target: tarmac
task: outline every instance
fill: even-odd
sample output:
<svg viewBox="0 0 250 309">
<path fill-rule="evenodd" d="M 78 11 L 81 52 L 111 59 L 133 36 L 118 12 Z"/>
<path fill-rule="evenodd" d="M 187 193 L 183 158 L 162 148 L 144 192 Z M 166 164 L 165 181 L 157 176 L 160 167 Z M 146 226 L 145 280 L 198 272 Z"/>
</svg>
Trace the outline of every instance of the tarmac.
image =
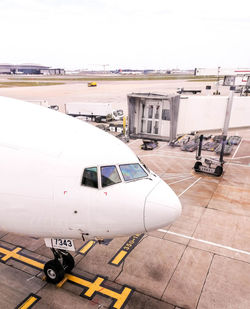
<svg viewBox="0 0 250 309">
<path fill-rule="evenodd" d="M 43 264 L 53 257 L 49 249 L 45 247 L 44 240 L 0 232 L 0 308 L 56 308 L 87 308 L 166 309 L 193 308 L 204 309 L 218 308 L 243 309 L 250 308 L 250 128 L 244 129 L 230 130 L 230 135 L 238 135 L 242 137 L 240 144 L 235 146 L 231 155 L 225 157 L 224 173 L 220 178 L 194 172 L 195 153 L 183 152 L 178 147 L 173 148 L 162 142 L 154 150 L 146 151 L 140 148 L 141 140 L 131 140 L 128 144 L 148 167 L 164 179 L 180 198 L 183 208 L 181 217 L 171 225 L 145 235 L 141 234 L 115 239 L 104 245 L 91 241 L 84 243 L 78 239 L 75 243 L 77 250 L 75 254 L 76 267 L 58 287 L 43 281 Z M 204 156 L 217 156 L 213 153 L 202 152 Z"/>
</svg>

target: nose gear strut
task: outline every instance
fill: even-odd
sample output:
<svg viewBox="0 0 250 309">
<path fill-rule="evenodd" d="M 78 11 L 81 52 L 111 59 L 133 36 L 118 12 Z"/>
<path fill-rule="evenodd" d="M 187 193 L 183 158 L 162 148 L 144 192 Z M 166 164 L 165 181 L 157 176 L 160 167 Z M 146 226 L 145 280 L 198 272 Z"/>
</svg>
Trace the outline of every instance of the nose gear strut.
<svg viewBox="0 0 250 309">
<path fill-rule="evenodd" d="M 70 273 L 73 268 L 74 268 L 75 264 L 74 259 L 70 253 L 64 250 L 50 248 L 54 256 L 54 259 L 47 262 L 44 267 L 44 272 L 46 276 L 46 280 L 49 282 L 56 284 L 60 282 L 64 277 L 65 273 Z"/>
</svg>

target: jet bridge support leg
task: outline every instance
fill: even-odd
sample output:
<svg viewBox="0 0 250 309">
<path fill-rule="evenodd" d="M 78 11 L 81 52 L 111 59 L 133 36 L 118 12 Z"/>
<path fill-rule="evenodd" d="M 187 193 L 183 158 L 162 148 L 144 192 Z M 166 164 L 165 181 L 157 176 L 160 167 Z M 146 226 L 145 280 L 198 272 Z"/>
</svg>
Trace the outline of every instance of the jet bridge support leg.
<svg viewBox="0 0 250 309">
<path fill-rule="evenodd" d="M 56 284 L 58 283 L 64 278 L 65 272 L 69 272 L 74 268 L 75 264 L 74 259 L 71 254 L 64 250 L 62 250 L 51 248 L 51 250 L 54 256 L 54 259 L 47 262 L 44 267 L 44 271 L 47 281 Z"/>
</svg>

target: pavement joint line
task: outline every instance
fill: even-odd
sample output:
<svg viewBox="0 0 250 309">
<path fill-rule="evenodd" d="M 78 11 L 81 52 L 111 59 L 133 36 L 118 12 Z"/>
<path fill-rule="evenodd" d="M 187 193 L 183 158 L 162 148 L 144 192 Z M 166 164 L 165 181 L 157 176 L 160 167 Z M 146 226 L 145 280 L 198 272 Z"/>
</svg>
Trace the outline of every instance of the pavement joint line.
<svg viewBox="0 0 250 309">
<path fill-rule="evenodd" d="M 227 246 L 220 244 L 209 241 L 204 240 L 190 236 L 185 235 L 183 234 L 177 233 L 170 231 L 168 231 L 163 229 L 159 229 L 156 231 L 158 231 L 169 234 L 176 236 L 177 236 L 191 240 L 197 241 L 202 243 L 210 245 L 231 251 L 248 255 L 250 255 L 250 252 L 238 249 L 228 246 Z"/>
<path fill-rule="evenodd" d="M 83 291 L 80 296 L 84 297 L 91 300 L 97 293 L 105 297 L 111 298 L 112 302 L 109 308 L 119 309 L 123 309 L 132 295 L 135 290 L 126 285 L 122 285 L 120 290 L 118 290 L 105 286 L 105 281 L 108 279 L 98 275 L 96 275 L 94 281 L 79 275 L 65 273 L 66 280 L 83 288 Z M 37 269 L 43 270 L 45 263 L 33 257 L 30 257 L 19 252 L 25 248 L 17 247 L 11 250 L 0 245 L 0 260 L 4 263 L 10 259 L 13 259 L 24 264 Z M 32 307 L 16 307 L 19 309 L 27 309 Z M 104 286 L 101 286 L 101 283 L 104 283 Z"/>
<path fill-rule="evenodd" d="M 169 185 L 175 184 L 183 181 L 187 181 L 186 180 L 194 178 L 196 176 L 192 176 L 190 177 L 176 181 L 168 184 Z"/>
<path fill-rule="evenodd" d="M 33 307 L 41 298 L 41 297 L 33 293 L 30 293 L 22 302 L 15 307 L 15 309 L 28 309 Z"/>
<path fill-rule="evenodd" d="M 199 178 L 192 184 L 188 187 L 181 193 L 177 196 L 180 197 L 192 187 L 200 180 L 203 178 L 201 177 Z"/>
<path fill-rule="evenodd" d="M 215 254 L 213 252 L 209 267 L 207 272 L 206 277 L 203 284 L 198 300 L 195 308 L 197 309 L 201 298 L 201 296 L 203 292 L 207 279 L 208 275 L 209 275 L 210 269 L 214 259 Z"/>
<path fill-rule="evenodd" d="M 181 255 L 175 268 L 174 267 L 174 272 L 173 270 L 172 274 L 169 279 L 168 282 L 167 282 L 162 294 L 160 298 L 162 301 L 162 298 L 167 288 L 170 283 L 170 282 L 174 275 L 181 261 L 186 250 L 188 246 L 187 244 L 183 246 L 185 246 L 185 247 Z"/>
</svg>

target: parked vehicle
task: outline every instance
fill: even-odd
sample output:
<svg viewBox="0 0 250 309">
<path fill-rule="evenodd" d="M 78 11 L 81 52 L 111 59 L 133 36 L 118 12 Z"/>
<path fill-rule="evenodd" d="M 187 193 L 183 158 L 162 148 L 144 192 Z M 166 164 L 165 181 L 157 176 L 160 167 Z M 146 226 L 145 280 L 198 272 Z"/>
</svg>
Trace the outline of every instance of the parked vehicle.
<svg viewBox="0 0 250 309">
<path fill-rule="evenodd" d="M 114 110 L 112 109 L 112 105 L 109 103 L 95 103 L 71 102 L 73 103 L 69 103 L 65 104 L 66 115 L 67 114 L 71 116 L 76 117 L 80 116 L 84 118 L 81 119 L 89 120 L 97 122 L 105 122 L 115 120 L 122 120 L 123 118 L 123 110 Z"/>
<path fill-rule="evenodd" d="M 97 85 L 97 83 L 95 82 L 88 82 L 88 87 L 96 87 Z"/>
</svg>

